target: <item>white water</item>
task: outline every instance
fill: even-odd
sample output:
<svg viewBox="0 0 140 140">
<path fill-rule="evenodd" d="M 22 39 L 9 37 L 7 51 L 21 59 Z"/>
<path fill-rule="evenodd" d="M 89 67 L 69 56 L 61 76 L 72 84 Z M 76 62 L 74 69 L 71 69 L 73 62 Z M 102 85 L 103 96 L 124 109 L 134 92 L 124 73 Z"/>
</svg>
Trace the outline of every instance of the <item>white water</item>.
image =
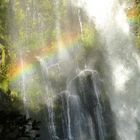
<svg viewBox="0 0 140 140">
<path fill-rule="evenodd" d="M 47 125 L 49 126 L 47 126 L 49 129 L 49 133 L 51 134 L 51 138 L 52 140 L 55 139 L 57 140 L 58 138 L 56 134 L 56 130 L 54 122 L 54 117 L 53 104 L 54 106 L 53 101 L 54 101 L 53 94 L 53 89 L 52 89 L 50 81 L 48 79 L 48 68 L 47 63 L 43 60 L 37 57 L 37 58 L 40 63 L 42 71 L 42 75 L 44 76 L 44 82 L 46 94 L 44 96 L 44 102 L 46 103 L 48 116 L 48 121 L 49 121 Z M 45 117 L 47 117 L 46 115 Z"/>
<path fill-rule="evenodd" d="M 96 28 L 100 34 L 101 40 L 105 53 L 106 62 L 108 63 L 109 67 L 105 67 L 105 71 L 107 79 L 106 80 L 106 89 L 111 101 L 111 106 L 114 112 L 116 117 L 117 133 L 119 137 L 119 140 L 136 140 L 136 136 L 137 128 L 136 120 L 139 120 L 140 107 L 139 96 L 140 92 L 139 87 L 140 78 L 139 77 L 140 72 L 138 59 L 140 60 L 139 56 L 133 42 L 133 35 L 129 29 L 129 24 L 128 24 L 125 12 L 126 1 L 120 2 L 117 0 L 88 0 L 84 1 L 87 5 L 85 8 L 91 19 L 95 21 Z"/>
<path fill-rule="evenodd" d="M 111 107 L 115 116 L 115 122 L 117 131 L 118 139 L 116 140 L 136 140 L 136 135 L 138 128 L 136 120 L 140 121 L 139 117 L 140 113 L 140 101 L 139 97 L 140 92 L 139 87 L 140 80 L 139 76 L 140 72 L 140 59 L 139 55 L 136 50 L 133 41 L 133 34 L 131 33 L 125 12 L 125 8 L 127 4 L 118 0 L 68 0 L 68 4 L 72 4 L 78 7 L 77 13 L 77 19 L 80 29 L 81 35 L 83 31 L 83 22 L 81 17 L 81 13 L 79 7 L 85 9 L 90 19 L 95 23 L 96 29 L 100 37 L 100 41 L 102 45 L 102 52 L 104 55 L 104 59 L 106 59 L 102 61 L 106 63 L 102 67 L 104 74 L 103 80 L 105 87 L 105 91 L 109 98 L 111 103 Z M 69 87 L 72 82 L 78 77 L 85 73 L 85 70 L 80 70 L 79 63 L 77 59 L 77 55 L 80 50 L 80 44 L 77 45 L 78 50 L 76 53 L 73 48 L 72 55 L 69 52 L 64 46 L 62 39 L 62 29 L 61 25 L 59 8 L 60 8 L 60 1 L 55 1 L 54 7 L 56 19 L 55 20 L 57 49 L 57 54 L 53 60 L 46 60 L 42 58 L 38 57 L 38 59 L 42 71 L 43 86 L 45 89 L 45 94 L 43 94 L 43 101 L 48 108 L 48 112 L 49 120 L 48 124 L 49 132 L 51 135 L 51 140 L 55 140 L 59 138 L 56 133 L 56 127 L 54 107 L 54 100 L 57 96 L 61 90 L 61 86 L 59 84 L 60 80 L 63 80 L 66 85 L 64 89 L 71 91 L 71 95 L 73 93 Z M 73 96 L 68 94 L 66 108 L 64 112 L 66 111 L 65 116 L 68 119 L 66 123 L 68 136 L 67 137 L 68 140 L 73 140 L 72 127 L 76 129 L 78 140 L 83 140 L 88 139 L 92 140 L 96 139 L 93 128 L 92 120 L 89 114 L 83 110 L 80 115 L 81 103 L 83 101 L 79 101 L 77 93 Z M 99 140 L 104 140 L 105 131 L 103 125 L 102 111 L 102 107 L 99 98 L 99 87 L 94 84 L 94 88 L 98 104 L 96 107 L 96 111 L 97 123 L 99 130 L 98 130 L 100 135 Z M 44 38 L 43 36 L 45 25 L 43 21 L 43 15 L 38 11 L 34 9 L 34 14 L 36 14 L 38 19 L 38 25 L 36 31 L 41 33 L 40 39 Z M 29 104 L 25 102 L 27 101 L 25 91 L 25 83 L 27 80 L 22 74 L 22 84 L 23 100 L 25 104 Z M 75 121 L 70 118 L 73 116 L 80 119 L 80 125 L 76 126 L 72 123 Z M 82 121 L 87 123 L 88 131 L 85 131 Z M 58 87 L 60 88 L 59 92 L 54 91 L 56 83 Z M 90 66 L 84 62 L 85 69 Z M 60 62 L 65 62 L 66 66 L 61 65 Z M 95 58 L 92 54 L 90 60 L 91 61 Z M 31 8 L 28 8 L 27 15 L 29 14 Z M 85 85 L 80 85 L 82 90 Z M 55 69 L 59 69 L 57 72 L 53 72 Z M 29 32 L 26 25 L 26 32 Z M 28 36 L 26 33 L 26 38 L 28 41 Z M 88 132 L 90 134 L 90 138 L 87 135 Z M 23 60 L 21 56 L 21 64 Z M 52 76 L 55 73 L 55 78 Z M 74 110 L 72 115 L 71 110 Z M 26 20 L 26 24 L 29 24 Z M 49 75 L 52 71 L 52 75 Z M 71 101 L 73 105 L 69 103 Z M 75 110 L 78 109 L 77 113 Z M 21 44 L 23 43 L 19 41 Z M 57 81 L 54 83 L 52 82 Z"/>
<path fill-rule="evenodd" d="M 78 9 L 78 18 L 80 27 L 81 35 L 83 31 L 83 27 L 80 14 L 80 9 Z"/>
<path fill-rule="evenodd" d="M 69 96 L 68 94 L 67 103 L 67 110 L 68 124 L 68 139 L 71 140 L 72 140 L 71 128 L 71 124 L 70 111 L 70 107 L 69 100 Z"/>
<path fill-rule="evenodd" d="M 20 85 L 21 83 L 20 87 L 21 91 L 20 90 L 21 94 L 21 98 L 23 99 L 24 110 L 27 118 L 29 118 L 29 113 L 27 107 L 28 103 L 28 99 L 26 98 L 28 98 L 26 92 L 26 81 L 25 83 L 26 77 L 25 79 L 26 75 L 23 74 L 21 78 L 21 79 L 20 83 L 21 81 Z M 20 52 L 20 58 L 21 68 L 23 71 L 23 64 L 24 66 L 23 62 L 24 63 L 22 55 L 22 52 Z"/>
<path fill-rule="evenodd" d="M 105 131 L 103 121 L 102 112 L 102 108 L 99 98 L 100 92 L 99 91 L 99 87 L 97 87 L 97 83 L 96 82 L 100 79 L 97 79 L 93 82 L 95 82 L 93 86 L 94 86 L 95 92 L 97 99 L 98 102 L 97 103 L 96 111 L 97 115 L 98 126 L 100 131 L 99 130 L 100 139 L 103 140 L 104 140 L 105 135 Z M 94 73 L 92 73 L 92 77 L 94 78 Z"/>
</svg>

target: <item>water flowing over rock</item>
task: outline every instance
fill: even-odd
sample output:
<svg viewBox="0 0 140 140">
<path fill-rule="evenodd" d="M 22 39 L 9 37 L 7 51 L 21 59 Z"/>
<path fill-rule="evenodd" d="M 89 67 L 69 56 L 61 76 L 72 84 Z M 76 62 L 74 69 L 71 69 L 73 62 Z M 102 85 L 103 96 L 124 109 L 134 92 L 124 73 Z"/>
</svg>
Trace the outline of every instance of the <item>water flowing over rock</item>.
<svg viewBox="0 0 140 140">
<path fill-rule="evenodd" d="M 63 91 L 57 95 L 53 98 L 48 100 L 52 100 L 52 104 L 47 106 L 47 122 L 48 132 L 47 132 L 51 140 L 87 140 L 85 139 L 91 140 L 95 140 L 93 139 L 100 140 L 115 140 L 116 138 L 115 124 L 114 122 L 112 110 L 111 111 L 109 100 L 103 91 L 100 77 L 96 71 L 85 69 L 69 82 L 68 86 L 66 91 Z"/>
<path fill-rule="evenodd" d="M 31 0 L 27 2 L 23 1 L 16 2 L 16 0 L 11 0 L 10 5 L 10 10 L 15 8 L 11 14 L 11 24 L 16 23 L 15 26 L 11 25 L 11 34 L 12 44 L 15 48 L 15 64 L 13 69 L 14 76 L 12 76 L 11 87 L 19 91 L 24 103 L 24 110 L 28 116 L 32 115 L 37 117 L 43 122 L 41 126 L 41 140 L 134 140 L 139 139 L 139 124 L 140 120 L 139 116 L 140 112 L 139 86 L 140 80 L 140 57 L 134 43 L 134 33 L 130 30 L 130 26 L 126 14 L 126 10 L 131 2 L 119 0 L 47 0 L 37 1 Z M 27 108 L 37 108 L 37 113 L 33 113 Z M 15 22 L 14 20 L 19 19 Z M 16 67 L 17 71 L 15 72 Z"/>
</svg>

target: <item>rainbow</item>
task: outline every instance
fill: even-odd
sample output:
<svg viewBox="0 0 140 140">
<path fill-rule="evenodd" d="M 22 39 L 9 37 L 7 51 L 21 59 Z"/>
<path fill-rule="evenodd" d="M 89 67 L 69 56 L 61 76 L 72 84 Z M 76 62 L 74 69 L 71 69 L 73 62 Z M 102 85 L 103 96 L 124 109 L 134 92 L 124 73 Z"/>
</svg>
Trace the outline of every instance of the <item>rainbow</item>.
<svg viewBox="0 0 140 140">
<path fill-rule="evenodd" d="M 53 57 L 55 57 L 58 49 L 57 44 L 57 42 L 54 42 L 52 43 L 48 45 L 48 44 L 44 46 L 40 46 L 35 50 L 31 51 L 24 61 L 24 62 L 22 65 L 19 61 L 12 64 L 11 65 L 8 72 L 9 81 L 18 81 L 21 77 L 23 75 L 30 74 L 34 68 L 34 67 L 36 60 L 36 56 L 38 56 L 43 59 L 47 59 L 48 61 Z M 63 35 L 66 37 L 62 37 L 61 40 L 63 44 L 62 46 L 62 50 L 64 48 L 70 49 L 69 48 L 74 45 L 71 44 L 74 44 L 76 42 L 79 37 L 79 35 L 75 35 L 71 33 Z"/>
<path fill-rule="evenodd" d="M 33 64 L 29 63 L 27 63 L 22 65 L 20 64 L 11 64 L 10 68 L 9 69 L 8 76 L 10 81 L 16 81 L 21 78 L 22 75 L 24 74 L 28 74 L 33 68 Z"/>
<path fill-rule="evenodd" d="M 140 14 L 138 9 L 137 6 L 135 6 L 133 7 L 128 9 L 127 12 L 128 22 L 131 24 L 135 24 L 139 22 L 139 18 L 138 18 Z"/>
</svg>

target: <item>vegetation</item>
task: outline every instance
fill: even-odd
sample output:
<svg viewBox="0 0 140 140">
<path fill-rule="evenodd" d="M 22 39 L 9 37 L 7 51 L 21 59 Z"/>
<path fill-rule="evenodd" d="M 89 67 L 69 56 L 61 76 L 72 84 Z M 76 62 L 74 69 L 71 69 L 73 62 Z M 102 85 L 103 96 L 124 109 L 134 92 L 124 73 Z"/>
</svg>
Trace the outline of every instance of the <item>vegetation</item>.
<svg viewBox="0 0 140 140">
<path fill-rule="evenodd" d="M 18 140 L 22 139 L 27 140 L 38 140 L 36 139 L 40 137 L 39 136 L 40 122 L 32 119 L 33 118 L 27 118 L 26 115 L 22 114 L 21 115 L 21 110 L 17 109 L 18 104 L 19 105 L 21 106 L 21 101 L 19 101 L 16 97 L 12 96 L 10 91 L 9 89 L 7 93 L 5 93 L 2 91 L 0 91 L 0 127 L 0 139 L 5 140 Z"/>
<path fill-rule="evenodd" d="M 139 50 L 140 48 L 140 2 L 137 0 L 135 0 L 134 3 L 133 7 L 130 7 L 127 11 L 128 21 L 130 25 L 130 28 L 132 28 L 132 31 L 135 33 L 136 43 L 137 46 Z"/>
<path fill-rule="evenodd" d="M 7 14 L 8 1 L 6 0 L 1 0 L 0 3 L 0 89 L 4 89 L 5 91 L 8 90 L 8 79 L 7 75 L 8 65 L 9 58 L 8 47 L 8 27 L 7 18 L 6 14 Z"/>
<path fill-rule="evenodd" d="M 58 42 L 60 41 L 62 46 L 67 46 L 65 47 L 72 48 L 75 52 L 79 51 L 78 52 L 74 59 L 79 65 L 81 69 L 84 67 L 82 63 L 88 60 L 88 55 L 91 54 L 91 49 L 97 49 L 98 45 L 96 44 L 97 40 L 97 33 L 93 22 L 89 20 L 87 15 L 84 9 L 78 8 L 73 5 L 65 0 L 59 0 L 58 4 L 57 6 L 56 1 L 52 0 L 42 0 L 38 2 L 34 0 L 0 0 L 0 115 L 0 139 L 5 140 L 15 140 L 21 137 L 25 137 L 28 139 L 34 139 L 38 136 L 39 124 L 40 123 L 30 118 L 26 118 L 25 114 L 21 114 L 21 110 L 17 107 L 23 108 L 23 103 L 19 99 L 19 97 L 22 92 L 26 92 L 27 97 L 30 101 L 29 106 L 32 111 L 41 111 L 37 104 L 40 104 L 41 100 L 44 96 L 45 91 L 41 85 L 41 80 L 42 75 L 41 71 L 38 67 L 38 61 L 36 56 L 40 56 L 44 57 L 46 52 L 48 53 L 46 59 L 51 59 L 50 55 L 51 56 L 55 55 L 58 50 Z M 140 2 L 136 1 L 134 6 L 126 10 L 127 15 L 129 23 L 135 35 L 136 44 L 138 49 L 140 50 Z M 64 90 L 66 86 L 64 82 L 60 81 L 60 77 L 56 74 L 50 74 L 49 78 L 53 81 L 53 90 L 57 90 L 55 91 L 58 92 L 63 89 Z M 30 66 L 30 72 L 26 73 L 24 79 L 21 75 L 20 79 L 14 81 L 12 78 L 16 75 L 22 73 L 24 64 L 21 64 L 21 56 L 26 62 L 25 66 Z M 20 81 L 21 79 L 26 81 L 27 88 L 24 89 L 20 87 L 21 85 Z M 11 80 L 13 88 L 9 90 Z M 81 47 L 79 49 L 75 50 L 75 46 Z M 38 70 L 37 72 L 33 69 L 35 66 Z M 40 81 L 40 85 L 35 82 Z M 30 82 L 30 87 L 27 86 Z M 19 69 L 20 72 L 16 73 Z M 65 79 L 65 76 L 61 78 Z M 38 132 L 35 135 L 34 132 Z M 72 52 L 70 52 L 72 57 Z M 56 71 L 58 71 L 58 67 Z M 53 73 L 53 71 L 49 72 Z"/>
</svg>

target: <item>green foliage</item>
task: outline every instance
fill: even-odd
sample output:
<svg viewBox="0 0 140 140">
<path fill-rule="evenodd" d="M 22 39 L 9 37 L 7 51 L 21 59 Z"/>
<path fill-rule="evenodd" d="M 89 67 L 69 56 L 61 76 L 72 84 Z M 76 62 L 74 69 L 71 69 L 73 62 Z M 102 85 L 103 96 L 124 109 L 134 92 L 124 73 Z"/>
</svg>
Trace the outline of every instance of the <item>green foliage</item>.
<svg viewBox="0 0 140 140">
<path fill-rule="evenodd" d="M 5 90 L 3 91 L 7 91 L 8 89 L 8 78 L 7 80 L 8 76 L 7 78 L 8 62 L 8 50 L 7 52 L 8 48 L 8 30 L 7 15 L 7 11 L 9 0 L 1 0 L 0 3 L 0 89 Z"/>
<path fill-rule="evenodd" d="M 139 49 L 140 49 L 140 26 L 139 24 L 139 28 L 136 35 L 136 44 Z"/>
<path fill-rule="evenodd" d="M 96 31 L 94 27 L 92 26 L 86 25 L 83 27 L 83 31 L 81 35 L 80 39 L 83 44 L 83 46 L 87 49 L 95 46 L 94 45 L 94 44 L 96 40 Z"/>
<path fill-rule="evenodd" d="M 5 58 L 6 60 L 5 54 L 6 56 L 4 46 L 0 44 L 0 52 L 1 64 L 0 62 L 2 68 L 3 67 L 5 66 Z"/>
<path fill-rule="evenodd" d="M 2 79 L 5 79 L 1 81 L 0 84 L 0 89 L 4 90 L 6 92 L 8 89 L 8 82 L 9 82 L 5 77 Z M 1 78 L 1 77 L 0 76 L 0 78 Z"/>
<path fill-rule="evenodd" d="M 8 65 L 6 65 L 6 58 L 5 47 L 4 46 L 0 44 L 0 89 L 4 89 L 2 90 L 7 91 L 8 89 L 8 80 L 7 73 Z"/>
<path fill-rule="evenodd" d="M 6 19 L 7 15 L 6 17 L 7 12 L 8 0 L 1 0 L 0 3 L 0 38 L 4 39 L 4 38 L 7 33 L 7 24 Z"/>
</svg>

